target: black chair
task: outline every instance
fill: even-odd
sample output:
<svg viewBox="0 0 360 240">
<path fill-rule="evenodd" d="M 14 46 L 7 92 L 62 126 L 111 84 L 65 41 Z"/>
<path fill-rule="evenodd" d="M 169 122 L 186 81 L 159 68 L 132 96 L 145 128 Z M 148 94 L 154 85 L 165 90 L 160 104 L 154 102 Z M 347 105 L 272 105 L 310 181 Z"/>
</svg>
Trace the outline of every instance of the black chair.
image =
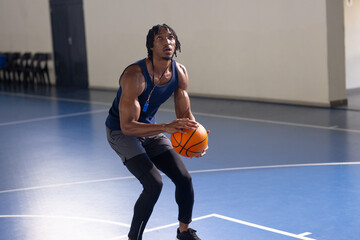
<svg viewBox="0 0 360 240">
<path fill-rule="evenodd" d="M 48 62 L 51 58 L 51 54 L 49 53 L 42 53 L 40 59 L 40 71 L 42 78 L 44 84 L 46 84 L 50 85 L 50 79 L 48 67 Z"/>
<path fill-rule="evenodd" d="M 6 53 L 2 53 L 5 55 L 6 61 L 5 67 L 3 69 L 3 80 L 6 81 L 10 81 L 10 68 L 9 64 L 11 56 L 11 53 L 9 52 L 4 52 Z"/>
<path fill-rule="evenodd" d="M 42 84 L 41 68 L 40 64 L 41 58 L 41 53 L 36 53 L 32 56 L 31 61 L 31 78 L 32 82 L 38 84 Z"/>
<path fill-rule="evenodd" d="M 4 72 L 7 65 L 7 57 L 4 53 L 0 53 L 0 81 L 3 81 L 5 77 L 4 76 Z"/>
<path fill-rule="evenodd" d="M 46 53 L 36 53 L 32 56 L 31 63 L 31 73 L 32 71 L 31 78 L 31 82 L 38 84 L 45 85 L 50 85 L 50 79 L 48 67 L 48 61 L 50 58 L 50 54 Z"/>
<path fill-rule="evenodd" d="M 10 80 L 11 81 L 19 81 L 20 79 L 19 73 L 18 71 L 20 63 L 20 59 L 21 55 L 19 52 L 14 52 L 9 55 L 8 64 L 8 69 Z"/>
<path fill-rule="evenodd" d="M 27 52 L 23 54 L 20 61 L 21 77 L 20 76 L 21 81 L 25 84 L 31 83 L 33 82 L 32 69 L 31 63 L 32 59 L 32 54 L 29 52 Z"/>
</svg>

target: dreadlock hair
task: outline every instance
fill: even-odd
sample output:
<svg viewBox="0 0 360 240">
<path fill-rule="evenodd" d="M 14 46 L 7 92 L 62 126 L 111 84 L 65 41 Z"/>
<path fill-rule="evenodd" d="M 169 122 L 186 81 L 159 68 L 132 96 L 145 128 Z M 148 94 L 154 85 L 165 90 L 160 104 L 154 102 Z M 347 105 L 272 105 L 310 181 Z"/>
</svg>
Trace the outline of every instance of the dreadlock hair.
<svg viewBox="0 0 360 240">
<path fill-rule="evenodd" d="M 177 56 L 176 52 L 178 49 L 180 53 L 181 51 L 181 44 L 178 39 L 176 32 L 169 26 L 165 24 L 159 25 L 160 24 L 153 26 L 149 31 L 147 35 L 146 41 L 146 45 L 149 59 L 152 59 L 153 53 L 151 49 L 153 46 L 154 39 L 155 35 L 159 33 L 160 30 L 164 28 L 167 29 L 174 35 L 176 43 L 175 48 L 174 55 Z"/>
</svg>

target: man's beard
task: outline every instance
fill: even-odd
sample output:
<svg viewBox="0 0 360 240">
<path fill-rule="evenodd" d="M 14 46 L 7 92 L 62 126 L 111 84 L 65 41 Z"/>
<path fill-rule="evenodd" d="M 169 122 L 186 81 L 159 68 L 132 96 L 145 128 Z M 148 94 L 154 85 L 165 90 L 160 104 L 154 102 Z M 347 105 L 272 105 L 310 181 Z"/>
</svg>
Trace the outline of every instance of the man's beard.
<svg viewBox="0 0 360 240">
<path fill-rule="evenodd" d="M 163 60 L 168 61 L 172 59 L 174 57 L 175 53 L 172 53 L 174 54 L 170 57 L 162 57 Z"/>
<path fill-rule="evenodd" d="M 162 57 L 162 59 L 168 61 L 172 59 L 172 57 Z"/>
</svg>

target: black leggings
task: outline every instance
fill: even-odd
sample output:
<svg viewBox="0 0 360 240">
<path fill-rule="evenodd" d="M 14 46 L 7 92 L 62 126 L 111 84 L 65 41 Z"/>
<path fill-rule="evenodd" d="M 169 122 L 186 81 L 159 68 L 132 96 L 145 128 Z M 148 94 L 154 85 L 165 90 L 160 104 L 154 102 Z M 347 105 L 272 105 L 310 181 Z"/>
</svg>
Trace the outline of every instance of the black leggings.
<svg viewBox="0 0 360 240">
<path fill-rule="evenodd" d="M 162 187 L 162 179 L 158 169 L 167 175 L 174 183 L 176 187 L 175 198 L 179 208 L 178 220 L 183 223 L 187 224 L 191 222 L 194 199 L 194 194 L 191 177 L 186 168 L 180 156 L 172 149 L 161 154 L 151 159 L 145 154 L 141 154 L 126 161 L 125 164 L 131 173 L 140 181 L 143 186 L 143 190 L 138 199 L 134 207 L 134 213 L 129 234 L 128 237 L 132 240 L 141 240 L 143 232 L 153 210 L 153 208 L 159 197 Z"/>
</svg>

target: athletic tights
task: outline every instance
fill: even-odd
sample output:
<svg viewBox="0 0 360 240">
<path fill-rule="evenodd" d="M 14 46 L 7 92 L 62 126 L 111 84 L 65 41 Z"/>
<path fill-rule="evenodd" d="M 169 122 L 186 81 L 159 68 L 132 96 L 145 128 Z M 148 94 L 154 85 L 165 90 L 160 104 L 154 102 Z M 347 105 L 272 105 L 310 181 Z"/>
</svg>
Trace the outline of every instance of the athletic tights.
<svg viewBox="0 0 360 240">
<path fill-rule="evenodd" d="M 183 223 L 187 224 L 191 222 L 194 199 L 194 194 L 191 177 L 184 164 L 180 156 L 172 149 L 150 159 L 147 154 L 141 154 L 127 160 L 125 164 L 129 171 L 140 181 L 143 186 L 143 190 L 135 204 L 134 209 L 134 213 L 129 234 L 128 237 L 132 240 L 142 240 L 142 234 L 153 210 L 154 206 L 158 199 L 163 185 L 161 176 L 158 169 L 164 173 L 172 180 L 176 187 L 175 198 L 179 209 L 178 220 Z"/>
</svg>

